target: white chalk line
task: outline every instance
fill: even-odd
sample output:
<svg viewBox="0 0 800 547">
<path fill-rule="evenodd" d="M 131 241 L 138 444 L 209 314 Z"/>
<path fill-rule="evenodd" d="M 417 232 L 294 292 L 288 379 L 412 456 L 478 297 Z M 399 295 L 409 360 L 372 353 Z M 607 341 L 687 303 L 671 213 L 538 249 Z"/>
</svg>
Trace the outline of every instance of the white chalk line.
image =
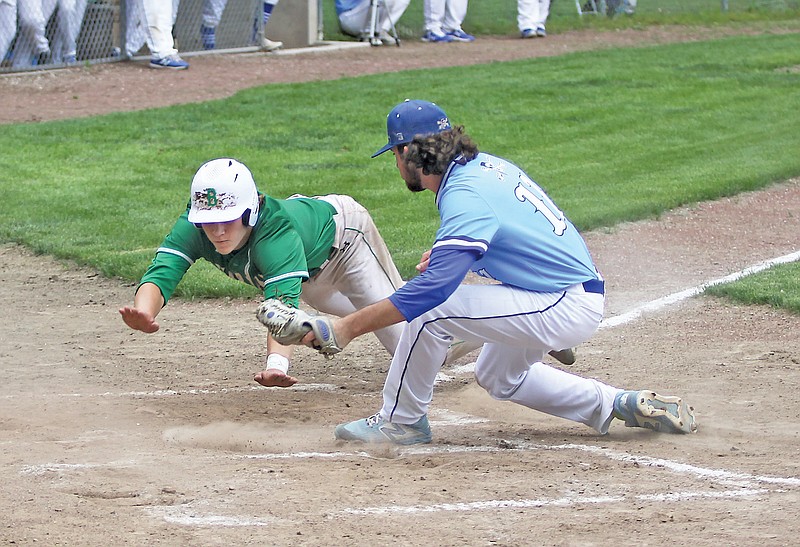
<svg viewBox="0 0 800 547">
<path fill-rule="evenodd" d="M 491 500 L 483 501 L 407 506 L 388 506 L 354 509 L 350 508 L 342 510 L 341 513 L 356 515 L 376 515 L 399 514 L 432 513 L 437 512 L 532 508 L 539 508 L 551 506 L 564 507 L 579 505 L 617 503 L 626 501 L 627 497 L 623 496 L 580 496 L 545 499 Z M 727 492 L 687 492 L 655 496 L 651 495 L 635 495 L 631 499 L 643 501 L 685 501 L 691 499 L 705 498 L 710 499 L 748 497 L 754 497 L 767 492 L 766 490 L 744 490 Z"/>
<path fill-rule="evenodd" d="M 756 475 L 711 468 L 706 468 L 665 459 L 646 456 L 639 456 L 590 445 L 572 444 L 551 445 L 502 441 L 507 447 L 495 446 L 418 446 L 396 449 L 395 457 L 441 454 L 483 452 L 481 453 L 506 453 L 513 451 L 568 450 L 590 453 L 616 461 L 635 464 L 641 467 L 649 467 L 660 468 L 679 475 L 692 476 L 697 479 L 708 480 L 727 486 L 742 487 L 752 487 L 765 484 L 774 485 L 790 488 L 800 488 L 800 478 Z M 366 458 L 385 459 L 365 451 L 271 453 L 236 455 L 237 458 L 267 460 L 320 458 L 321 459 Z"/>
<path fill-rule="evenodd" d="M 640 467 L 653 467 L 680 475 L 686 475 L 735 489 L 723 490 L 669 492 L 631 496 L 617 495 L 595 496 L 570 496 L 555 498 L 490 500 L 423 505 L 402 506 L 398 505 L 342 509 L 338 513 L 353 515 L 402 514 L 509 509 L 575 506 L 579 505 L 619 503 L 630 499 L 639 501 L 678 502 L 697 500 L 721 500 L 758 497 L 800 487 L 800 478 L 756 475 L 702 467 L 650 456 L 639 456 L 595 446 L 570 443 L 555 445 L 505 442 L 508 447 L 490 446 L 415 446 L 403 448 L 395 447 L 394 457 L 460 453 L 497 453 L 513 451 L 566 450 L 584 452 L 617 461 L 634 464 Z M 266 526 L 282 519 L 257 519 L 246 517 L 202 514 L 195 507 L 185 506 L 147 507 L 150 514 L 171 523 L 186 526 L 223 526 Z M 303 452 L 237 455 L 233 458 L 260 460 L 318 459 L 337 459 L 358 458 L 387 459 L 364 451 L 339 451 L 335 452 Z M 21 474 L 40 475 L 49 472 L 83 471 L 87 469 L 117 467 L 121 464 L 70 464 L 58 463 L 22 467 Z M 765 485 L 780 486 L 774 490 L 762 487 Z M 121 465 L 128 466 L 134 462 L 128 462 Z"/>
<path fill-rule="evenodd" d="M 315 383 L 299 384 L 287 388 L 256 386 L 211 389 L 201 388 L 196 388 L 177 390 L 168 389 L 164 390 L 117 392 L 41 394 L 41 396 L 72 398 L 114 397 L 119 398 L 125 397 L 138 398 L 158 398 L 182 395 L 201 395 L 234 393 L 251 391 L 274 390 L 285 390 L 306 392 L 319 391 L 340 391 L 339 387 L 332 384 Z M 5 400 L 30 396 L 10 394 L 0 397 Z"/>
<path fill-rule="evenodd" d="M 725 490 L 668 492 L 653 494 L 642 494 L 631 497 L 621 496 L 585 496 L 537 499 L 491 500 L 423 505 L 402 506 L 396 505 L 361 508 L 347 508 L 339 511 L 344 514 L 361 515 L 374 515 L 426 513 L 454 511 L 469 511 L 528 508 L 538 508 L 550 506 L 566 507 L 581 504 L 602 504 L 623 502 L 627 499 L 652 502 L 681 502 L 701 499 L 710 500 L 725 500 L 739 498 L 752 498 L 785 491 L 789 488 L 800 488 L 800 478 L 764 476 L 701 467 L 649 456 L 637 456 L 588 445 L 571 444 L 555 445 L 520 444 L 513 448 L 484 447 L 429 447 L 401 450 L 402 455 L 427 454 L 438 452 L 498 452 L 510 450 L 577 450 L 603 456 L 613 460 L 632 463 L 641 466 L 661 468 L 677 474 L 689 475 L 736 489 Z M 784 487 L 773 490 L 761 487 L 765 484 Z"/>
<path fill-rule="evenodd" d="M 641 305 L 627 312 L 602 321 L 599 328 L 610 328 L 631 322 L 648 312 L 655 312 L 702 293 L 706 289 L 713 286 L 736 281 L 742 278 L 762 271 L 777 265 L 793 262 L 800 260 L 800 250 L 783 256 L 763 261 L 726 276 L 706 282 L 694 287 L 668 295 Z"/>
<path fill-rule="evenodd" d="M 103 464 L 94 464 L 80 463 L 76 464 L 60 463 L 50 463 L 35 465 L 23 465 L 19 474 L 26 475 L 38 476 L 48 473 L 53 473 L 64 474 L 68 472 L 77 472 L 81 471 L 105 468 L 110 469 L 118 469 L 131 467 L 135 465 L 135 461 L 127 461 L 123 462 L 114 462 Z"/>
<path fill-rule="evenodd" d="M 227 515 L 203 514 L 201 509 L 210 503 L 206 500 L 196 500 L 186 504 L 166 506 L 154 506 L 146 507 L 145 511 L 154 517 L 161 518 L 167 522 L 183 526 L 202 527 L 255 527 L 274 525 L 285 520 L 273 517 L 255 518 Z"/>
</svg>

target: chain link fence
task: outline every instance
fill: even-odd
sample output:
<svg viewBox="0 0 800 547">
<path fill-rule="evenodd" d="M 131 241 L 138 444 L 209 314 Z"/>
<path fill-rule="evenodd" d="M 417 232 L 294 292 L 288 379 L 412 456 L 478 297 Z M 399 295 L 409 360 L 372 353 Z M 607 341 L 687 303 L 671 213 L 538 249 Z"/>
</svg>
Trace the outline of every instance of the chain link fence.
<svg viewBox="0 0 800 547">
<path fill-rule="evenodd" d="M 0 72 L 14 72 L 67 66 L 86 63 L 109 62 L 150 55 L 149 38 L 142 0 L 0 0 Z M 263 30 L 263 1 L 256 0 L 172 0 L 173 35 L 176 47 L 182 54 L 212 50 L 236 50 L 258 47 Z"/>
<path fill-rule="evenodd" d="M 63 67 L 78 64 L 111 62 L 150 55 L 149 36 L 144 14 L 143 0 L 0 0 L 0 73 Z M 163 5 L 172 2 L 173 36 L 180 55 L 191 55 L 206 51 L 228 51 L 255 50 L 262 46 L 264 0 L 159 0 Z M 551 16 L 613 15 L 621 13 L 640 14 L 700 13 L 714 11 L 732 12 L 754 10 L 798 10 L 799 0 L 552 0 Z M 286 0 L 276 7 L 292 19 L 311 15 L 305 12 L 295 11 L 303 1 L 313 4 L 315 0 Z M 318 38 L 322 40 L 322 9 L 334 14 L 334 0 L 316 0 L 319 22 Z M 414 0 L 418 5 L 420 12 L 422 0 Z M 505 0 L 511 4 L 516 5 L 515 0 Z M 278 0 L 266 0 L 272 5 Z"/>
</svg>

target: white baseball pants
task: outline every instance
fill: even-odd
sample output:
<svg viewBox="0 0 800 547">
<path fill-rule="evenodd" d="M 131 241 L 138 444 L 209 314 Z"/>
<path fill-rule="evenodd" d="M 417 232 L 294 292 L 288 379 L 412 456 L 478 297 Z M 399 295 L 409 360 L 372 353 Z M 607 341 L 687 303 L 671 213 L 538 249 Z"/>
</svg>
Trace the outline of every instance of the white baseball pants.
<svg viewBox="0 0 800 547">
<path fill-rule="evenodd" d="M 318 197 L 332 204 L 337 211 L 334 220 L 336 224 L 336 234 L 333 246 L 336 250 L 316 275 L 302 285 L 301 300 L 320 312 L 341 317 L 388 297 L 404 284 L 385 243 L 367 210 L 349 196 L 336 195 Z M 403 324 L 395 324 L 374 333 L 390 354 L 394 353 L 403 331 Z"/>
<path fill-rule="evenodd" d="M 4 60 L 17 29 L 17 0 L 0 0 L 0 61 Z"/>
<path fill-rule="evenodd" d="M 423 10 L 425 26 L 425 30 L 438 34 L 443 34 L 449 31 L 461 29 L 461 25 L 467 14 L 468 0 L 425 0 L 423 6 Z"/>
<path fill-rule="evenodd" d="M 485 342 L 475 367 L 477 383 L 495 399 L 511 401 L 535 410 L 588 425 L 601 433 L 606 433 L 610 424 L 614 397 L 619 390 L 595 380 L 580 377 L 543 363 L 542 358 L 549 350 L 573 347 L 587 340 L 596 330 L 602 318 L 604 306 L 604 295 L 586 292 L 581 283 L 559 293 L 538 293 L 504 285 L 461 285 L 446 302 L 406 324 L 389 370 L 383 392 L 382 418 L 401 424 L 414 423 L 427 413 L 432 399 L 434 382 L 452 339 Z"/>
<path fill-rule="evenodd" d="M 550 0 L 518 0 L 518 27 L 520 31 L 528 29 L 535 29 L 538 27 L 544 27 L 549 14 L 550 4 Z"/>
</svg>

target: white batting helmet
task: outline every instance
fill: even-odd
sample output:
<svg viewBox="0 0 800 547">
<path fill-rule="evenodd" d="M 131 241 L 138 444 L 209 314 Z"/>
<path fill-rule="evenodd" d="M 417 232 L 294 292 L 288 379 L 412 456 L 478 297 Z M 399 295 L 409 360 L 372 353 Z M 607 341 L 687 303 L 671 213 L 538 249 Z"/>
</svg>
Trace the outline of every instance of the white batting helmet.
<svg viewBox="0 0 800 547">
<path fill-rule="evenodd" d="M 229 158 L 219 158 L 207 162 L 200 167 L 193 178 L 191 186 L 190 210 L 188 216 L 189 221 L 196 224 L 228 222 L 241 217 L 249 210 L 248 225 L 254 226 L 257 222 L 259 197 L 253 177 L 249 169 L 239 161 Z"/>
</svg>

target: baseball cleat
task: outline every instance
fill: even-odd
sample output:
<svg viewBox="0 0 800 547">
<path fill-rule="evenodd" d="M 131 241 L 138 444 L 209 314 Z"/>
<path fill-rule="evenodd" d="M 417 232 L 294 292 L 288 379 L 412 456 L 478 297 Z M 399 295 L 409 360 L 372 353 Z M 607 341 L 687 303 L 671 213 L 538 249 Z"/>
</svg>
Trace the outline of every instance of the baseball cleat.
<svg viewBox="0 0 800 547">
<path fill-rule="evenodd" d="M 436 43 L 448 43 L 453 41 L 452 37 L 446 34 L 438 34 L 432 31 L 428 31 L 423 35 L 422 40 L 423 42 Z"/>
<path fill-rule="evenodd" d="M 550 350 L 549 355 L 564 365 L 569 366 L 573 365 L 576 361 L 575 350 L 572 348 L 566 348 L 568 349 L 556 350 Z"/>
<path fill-rule="evenodd" d="M 426 443 L 430 443 L 432 438 L 427 416 L 423 416 L 414 424 L 401 424 L 384 421 L 378 413 L 372 416 L 337 426 L 334 433 L 336 439 L 350 441 L 360 441 L 366 443 L 391 443 L 401 445 L 408 445 Z"/>
<path fill-rule="evenodd" d="M 189 69 L 189 64 L 181 58 L 176 53 L 162 58 L 151 57 L 149 65 L 152 68 L 163 69 L 180 70 Z"/>
<path fill-rule="evenodd" d="M 279 41 L 273 41 L 268 39 L 264 37 L 261 42 L 261 48 L 263 51 L 270 52 L 275 51 L 283 47 L 283 42 Z"/>
<path fill-rule="evenodd" d="M 652 391 L 644 390 L 640 391 L 620 391 L 615 397 L 613 408 L 613 416 L 625 422 L 626 427 L 641 427 L 664 433 L 693 433 L 697 431 L 697 426 L 692 406 L 688 406 L 681 398 L 673 396 L 661 396 Z"/>
<path fill-rule="evenodd" d="M 455 29 L 447 32 L 446 35 L 450 37 L 452 41 L 463 42 L 471 42 L 475 40 L 475 36 L 469 34 L 465 32 L 461 29 Z"/>
</svg>

